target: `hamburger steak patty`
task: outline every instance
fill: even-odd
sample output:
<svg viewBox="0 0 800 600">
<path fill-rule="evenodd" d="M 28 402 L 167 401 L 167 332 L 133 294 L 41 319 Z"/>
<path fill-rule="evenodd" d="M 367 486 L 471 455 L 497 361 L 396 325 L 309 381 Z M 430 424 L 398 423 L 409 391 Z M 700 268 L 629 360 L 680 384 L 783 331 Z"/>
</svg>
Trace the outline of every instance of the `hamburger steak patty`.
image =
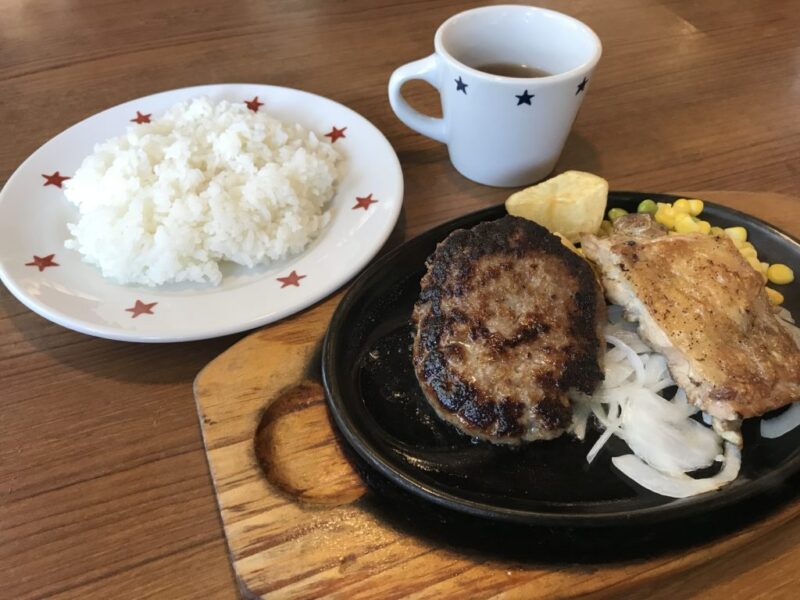
<svg viewBox="0 0 800 600">
<path fill-rule="evenodd" d="M 427 260 L 427 272 L 421 281 L 421 293 L 412 315 L 417 328 L 412 351 L 415 371 L 426 398 L 439 416 L 466 434 L 502 444 L 558 437 L 572 422 L 572 408 L 564 392 L 571 387 L 590 394 L 603 377 L 602 360 L 605 344 L 601 343 L 605 309 L 602 290 L 590 266 L 544 228 L 526 219 L 506 216 L 498 220 L 451 233 Z"/>
</svg>

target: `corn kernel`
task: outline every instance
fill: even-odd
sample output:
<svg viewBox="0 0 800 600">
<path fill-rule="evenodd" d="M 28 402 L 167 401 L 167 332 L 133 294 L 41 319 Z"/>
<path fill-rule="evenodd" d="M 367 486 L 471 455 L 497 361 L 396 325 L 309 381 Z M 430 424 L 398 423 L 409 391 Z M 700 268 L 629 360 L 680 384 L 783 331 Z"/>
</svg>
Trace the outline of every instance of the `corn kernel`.
<svg viewBox="0 0 800 600">
<path fill-rule="evenodd" d="M 725 234 L 724 230 L 721 228 L 716 226 L 712 226 L 710 231 L 711 235 L 720 236 Z"/>
<path fill-rule="evenodd" d="M 689 200 L 685 199 L 679 199 L 674 202 L 672 206 L 676 213 L 681 213 L 690 214 L 690 207 Z"/>
<path fill-rule="evenodd" d="M 696 199 L 688 199 L 689 207 L 689 213 L 693 216 L 697 216 L 702 212 L 704 208 L 704 204 L 702 200 Z"/>
<path fill-rule="evenodd" d="M 746 242 L 737 244 L 738 249 L 744 256 L 748 257 L 752 256 L 753 257 L 757 257 L 757 251 L 755 247 L 749 242 Z"/>
<path fill-rule="evenodd" d="M 738 240 L 739 242 L 743 243 L 747 241 L 747 232 L 745 228 L 738 226 L 740 227 L 729 227 L 724 230 L 727 235 L 735 242 Z M 741 247 L 738 244 L 737 247 Z"/>
<path fill-rule="evenodd" d="M 765 289 L 769 300 L 771 304 L 776 305 L 781 305 L 784 301 L 784 296 L 779 292 L 771 288 L 767 287 Z"/>
<path fill-rule="evenodd" d="M 774 284 L 784 285 L 790 283 L 794 280 L 794 274 L 791 268 L 783 264 L 777 263 L 769 266 L 767 272 L 767 276 L 769 281 Z"/>
<path fill-rule="evenodd" d="M 757 253 L 755 249 L 750 245 L 749 247 L 746 245 L 739 249 L 739 250 L 743 257 L 747 259 L 751 258 L 756 259 L 757 257 Z"/>
<path fill-rule="evenodd" d="M 761 265 L 760 261 L 756 258 L 747 258 L 747 262 L 759 273 L 761 273 Z"/>
<path fill-rule="evenodd" d="M 768 278 L 767 274 L 769 266 L 769 264 L 764 262 L 760 262 L 760 266 L 759 270 L 765 285 L 768 281 Z"/>
<path fill-rule="evenodd" d="M 670 229 L 674 228 L 675 224 L 675 211 L 670 205 L 662 206 L 660 204 L 655 215 L 655 220 L 659 223 Z"/>
<path fill-rule="evenodd" d="M 744 247 L 747 242 L 743 241 L 742 241 L 738 238 L 733 238 L 729 236 L 727 236 L 732 242 L 737 249 L 740 249 Z"/>
<path fill-rule="evenodd" d="M 709 234 L 711 231 L 711 226 L 709 222 L 707 221 L 701 220 L 697 222 L 699 226 L 699 231 L 704 234 Z"/>
<path fill-rule="evenodd" d="M 686 213 L 679 213 L 675 216 L 674 223 L 675 230 L 680 233 L 692 233 L 699 232 L 700 228 L 699 224 L 694 222 L 691 216 Z"/>
</svg>

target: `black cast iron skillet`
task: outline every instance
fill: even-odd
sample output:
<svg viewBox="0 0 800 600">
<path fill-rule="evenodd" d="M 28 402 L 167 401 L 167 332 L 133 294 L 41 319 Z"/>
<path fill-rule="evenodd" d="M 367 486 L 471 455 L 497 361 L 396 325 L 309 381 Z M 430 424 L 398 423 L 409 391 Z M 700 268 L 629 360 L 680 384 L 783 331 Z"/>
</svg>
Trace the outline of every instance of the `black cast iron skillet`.
<svg viewBox="0 0 800 600">
<path fill-rule="evenodd" d="M 484 442 L 476 443 L 437 418 L 424 399 L 413 370 L 411 360 L 412 329 L 409 320 L 425 268 L 425 259 L 451 231 L 502 217 L 506 210 L 500 205 L 455 219 L 403 244 L 368 267 L 351 286 L 332 318 L 322 351 L 323 380 L 334 422 L 360 464 L 374 471 L 376 481 L 389 482 L 408 495 L 456 513 L 511 524 L 576 528 L 660 524 L 711 514 L 764 493 L 782 493 L 800 467 L 800 428 L 776 440 L 760 439 L 757 419 L 746 421 L 743 430 L 745 442 L 741 472 L 737 480 L 722 490 L 687 499 L 669 499 L 645 490 L 618 473 L 609 462 L 612 456 L 629 452 L 624 443 L 614 437 L 590 466 L 584 458 L 600 432 L 592 431 L 583 442 L 566 435 L 552 441 L 532 443 L 518 449 L 499 447 Z M 762 261 L 800 265 L 800 245 L 795 239 L 756 218 L 722 206 L 706 203 L 703 217 L 719 227 L 745 225 Z M 634 211 L 643 198 L 672 203 L 677 197 L 633 192 L 611 192 L 608 205 Z M 797 285 L 781 286 L 786 299 L 784 306 L 800 318 L 800 296 Z"/>
</svg>

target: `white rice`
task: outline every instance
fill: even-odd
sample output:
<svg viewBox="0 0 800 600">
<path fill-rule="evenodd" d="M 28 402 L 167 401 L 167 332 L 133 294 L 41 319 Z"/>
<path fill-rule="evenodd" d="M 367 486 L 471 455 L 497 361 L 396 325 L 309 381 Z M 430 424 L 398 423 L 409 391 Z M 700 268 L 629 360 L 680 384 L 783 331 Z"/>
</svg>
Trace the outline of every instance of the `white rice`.
<svg viewBox="0 0 800 600">
<path fill-rule="evenodd" d="M 79 221 L 68 226 L 72 237 L 64 245 L 81 253 L 85 262 L 98 266 L 104 276 L 123 284 L 136 283 L 151 286 L 183 281 L 220 283 L 220 261 L 231 261 L 249 267 L 285 258 L 304 249 L 330 220 L 328 204 L 334 193 L 339 155 L 331 144 L 297 124 L 282 123 L 268 116 L 263 109 L 252 113 L 244 103 L 211 102 L 203 98 L 178 104 L 150 124 L 132 125 L 126 134 L 98 145 L 64 186 L 66 197 L 80 209 Z"/>
</svg>

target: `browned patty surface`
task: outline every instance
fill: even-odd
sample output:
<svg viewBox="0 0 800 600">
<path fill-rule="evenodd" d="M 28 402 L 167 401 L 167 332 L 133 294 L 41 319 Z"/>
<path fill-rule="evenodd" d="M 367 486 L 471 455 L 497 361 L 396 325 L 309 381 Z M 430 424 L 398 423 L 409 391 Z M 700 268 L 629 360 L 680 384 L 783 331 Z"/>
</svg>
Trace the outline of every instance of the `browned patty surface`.
<svg viewBox="0 0 800 600">
<path fill-rule="evenodd" d="M 605 311 L 604 296 L 590 266 L 541 226 L 521 218 L 507 216 L 495 221 L 481 224 L 470 230 L 456 230 L 441 243 L 427 261 L 428 271 L 421 281 L 421 293 L 412 315 L 417 328 L 413 349 L 414 366 L 425 396 L 439 415 L 465 433 L 497 443 L 518 443 L 524 440 L 549 439 L 559 435 L 571 424 L 572 410 L 564 392 L 573 387 L 589 394 L 602 379 L 602 327 Z"/>
</svg>

